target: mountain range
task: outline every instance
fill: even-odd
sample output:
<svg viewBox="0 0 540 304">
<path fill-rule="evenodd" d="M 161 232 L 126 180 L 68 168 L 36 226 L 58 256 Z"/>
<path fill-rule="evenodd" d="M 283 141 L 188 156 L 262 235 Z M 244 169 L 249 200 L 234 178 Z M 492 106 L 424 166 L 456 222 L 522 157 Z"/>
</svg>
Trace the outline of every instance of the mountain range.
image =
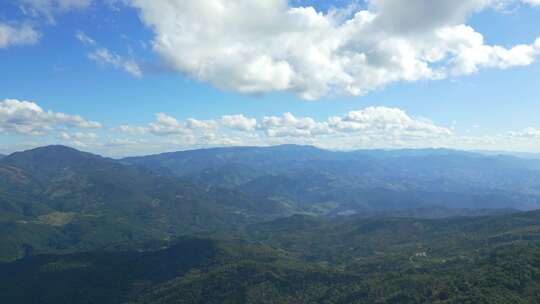
<svg viewBox="0 0 540 304">
<path fill-rule="evenodd" d="M 195 150 L 121 159 L 112 159 L 62 146 L 49 146 L 11 154 L 0 159 L 0 303 L 344 303 L 538 303 L 540 282 L 540 213 L 533 210 L 540 209 L 540 160 L 439 149 L 413 150 L 365 150 L 345 152 L 328 151 L 309 146 L 284 145 L 272 147 L 242 147 Z"/>
<path fill-rule="evenodd" d="M 206 233 L 298 214 L 335 217 L 344 215 L 440 218 L 451 216 L 492 214 L 496 210 L 531 210 L 540 207 L 540 161 L 506 156 L 486 156 L 481 154 L 441 149 L 413 150 L 365 150 L 346 152 L 328 151 L 309 146 L 284 145 L 272 147 L 242 147 L 195 150 L 115 160 L 61 146 L 50 146 L 11 154 L 0 160 L 0 259 L 6 261 L 38 253 L 62 252 L 66 253 L 98 249 L 117 250 L 159 246 L 178 236 Z"/>
<path fill-rule="evenodd" d="M 500 155 L 488 156 L 482 154 L 442 149 L 410 150 L 363 150 L 347 152 L 332 152 L 309 146 L 285 145 L 265 148 L 257 147 L 222 148 L 179 152 L 123 159 L 124 163 L 141 166 L 160 174 L 189 180 L 199 184 L 232 189 L 277 201 L 292 207 L 296 211 L 318 214 L 347 214 L 389 210 L 419 208 L 430 206 L 476 209 L 509 208 L 528 210 L 540 207 L 540 161 Z"/>
</svg>

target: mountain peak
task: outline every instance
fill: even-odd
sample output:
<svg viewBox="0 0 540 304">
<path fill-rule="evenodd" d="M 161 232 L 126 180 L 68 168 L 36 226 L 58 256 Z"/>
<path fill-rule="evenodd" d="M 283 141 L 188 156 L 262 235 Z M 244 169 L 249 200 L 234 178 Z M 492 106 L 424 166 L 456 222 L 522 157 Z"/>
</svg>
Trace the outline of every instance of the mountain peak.
<svg viewBox="0 0 540 304">
<path fill-rule="evenodd" d="M 2 161 L 20 165 L 28 162 L 39 163 L 43 165 L 47 164 L 62 163 L 75 163 L 90 159 L 100 159 L 103 157 L 91 153 L 83 152 L 73 148 L 61 145 L 50 145 L 20 152 L 16 152 L 2 159 Z"/>
<path fill-rule="evenodd" d="M 307 145 L 289 144 L 281 144 L 283 145 L 272 146 L 268 148 L 272 148 L 277 149 L 298 150 L 323 150 L 319 148 L 312 145 Z"/>
<path fill-rule="evenodd" d="M 24 151 L 22 152 L 40 152 L 44 151 L 49 152 L 59 152 L 63 153 L 68 152 L 75 152 L 82 153 L 82 152 L 74 148 L 68 146 L 60 145 L 47 145 L 49 146 L 44 146 Z"/>
</svg>

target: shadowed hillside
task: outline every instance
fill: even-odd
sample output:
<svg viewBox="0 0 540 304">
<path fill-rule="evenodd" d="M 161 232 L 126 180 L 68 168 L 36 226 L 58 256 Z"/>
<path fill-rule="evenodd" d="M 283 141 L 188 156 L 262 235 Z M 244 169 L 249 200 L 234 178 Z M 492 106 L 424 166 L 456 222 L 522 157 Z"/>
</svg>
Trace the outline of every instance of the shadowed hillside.
<svg viewBox="0 0 540 304">
<path fill-rule="evenodd" d="M 86 250 L 102 248 L 132 248 L 134 244 L 150 241 L 166 241 L 172 237 L 196 232 L 207 231 L 274 217 L 286 214 L 285 210 L 276 202 L 264 199 L 257 199 L 234 190 L 220 189 L 208 189 L 171 177 L 161 176 L 147 170 L 125 165 L 114 160 L 60 146 L 52 146 L 13 154 L 0 161 L 0 232 L 1 236 L 0 259 L 11 259 L 39 252 Z"/>
<path fill-rule="evenodd" d="M 219 233 L 207 238 L 185 238 L 175 241 L 169 248 L 144 252 L 95 252 L 61 255 L 43 255 L 25 258 L 9 264 L 0 264 L 0 301 L 11 303 L 272 303 L 537 303 L 540 297 L 537 291 L 540 284 L 540 215 L 537 211 L 511 215 L 431 220 L 400 218 L 363 219 L 356 217 L 346 217 L 327 220 L 308 216 L 297 216 L 246 226 L 234 233 Z"/>
</svg>

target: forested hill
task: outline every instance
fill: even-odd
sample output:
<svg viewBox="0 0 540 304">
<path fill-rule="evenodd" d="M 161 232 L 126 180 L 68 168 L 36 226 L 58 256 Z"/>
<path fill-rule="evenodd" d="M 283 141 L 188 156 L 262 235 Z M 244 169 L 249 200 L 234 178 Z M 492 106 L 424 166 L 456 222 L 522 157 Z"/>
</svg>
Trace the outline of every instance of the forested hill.
<svg viewBox="0 0 540 304">
<path fill-rule="evenodd" d="M 29 254 L 48 252 L 66 252 L 107 248 L 115 249 L 133 248 L 135 244 L 167 240 L 180 235 L 223 228 L 283 216 L 289 214 L 277 202 L 227 189 L 207 189 L 173 177 L 161 176 L 148 170 L 123 164 L 118 161 L 60 146 L 51 146 L 12 154 L 0 160 L 0 260 L 9 260 Z"/>
<path fill-rule="evenodd" d="M 307 146 L 288 146 L 260 148 L 226 148 L 188 151 L 147 157 L 116 160 L 62 146 L 50 146 L 12 154 L 0 159 L 0 303 L 380 303 L 540 303 L 540 211 L 521 212 L 539 207 L 540 175 L 538 161 L 505 156 L 493 156 L 449 150 L 414 150 L 331 152 Z"/>
<path fill-rule="evenodd" d="M 325 219 L 302 215 L 246 226 L 233 233 L 221 233 L 194 238 L 182 238 L 166 249 L 142 252 L 92 252 L 62 255 L 42 255 L 25 258 L 9 264 L 0 264 L 0 302 L 7 303 L 297 303 L 538 303 L 540 282 L 540 212 L 530 212 L 499 216 L 429 220 L 402 218 L 375 218 L 369 219 L 353 217 Z"/>
<path fill-rule="evenodd" d="M 0 159 L 0 260 L 9 261 L 28 255 L 44 253 L 68 253 L 99 249 L 120 250 L 157 246 L 181 235 L 235 229 L 240 226 L 297 214 L 333 217 L 345 215 L 432 218 L 467 215 L 484 215 L 534 209 L 540 206 L 540 173 L 538 161 L 504 156 L 493 156 L 450 150 L 376 150 L 341 152 L 328 151 L 309 146 L 286 145 L 273 147 L 248 147 L 205 149 L 119 160 L 115 160 L 61 146 L 51 146 L 15 153 Z"/>
</svg>

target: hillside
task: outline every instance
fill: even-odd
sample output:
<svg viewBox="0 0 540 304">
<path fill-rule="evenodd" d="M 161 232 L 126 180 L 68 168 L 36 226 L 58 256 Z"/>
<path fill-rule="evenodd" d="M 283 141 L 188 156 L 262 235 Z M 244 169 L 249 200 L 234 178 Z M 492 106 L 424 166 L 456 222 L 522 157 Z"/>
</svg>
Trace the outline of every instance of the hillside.
<svg viewBox="0 0 540 304">
<path fill-rule="evenodd" d="M 312 147 L 287 145 L 267 148 L 226 148 L 190 151 L 119 161 L 61 146 L 50 146 L 12 154 L 0 160 L 0 302 L 15 303 L 368 303 L 537 303 L 540 299 L 536 291 L 540 286 L 540 211 L 522 212 L 515 210 L 536 207 L 538 170 L 536 161 L 447 150 L 414 150 L 331 152 Z"/>
<path fill-rule="evenodd" d="M 407 150 L 334 152 L 307 146 L 286 145 L 273 147 L 249 147 L 206 149 L 119 160 L 115 160 L 61 146 L 50 146 L 12 154 L 0 160 L 0 260 L 9 261 L 28 255 L 44 253 L 67 253 L 104 249 L 116 251 L 159 247 L 178 236 L 219 231 L 234 231 L 242 226 L 296 214 L 336 217 L 340 216 L 437 218 L 486 215 L 532 209 L 539 207 L 540 173 L 537 161 L 503 156 L 484 156 L 480 154 L 448 150 Z"/>
<path fill-rule="evenodd" d="M 101 248 L 131 248 L 136 244 L 149 241 L 164 241 L 176 236 L 204 231 L 210 231 L 239 224 L 268 219 L 286 214 L 286 210 L 274 201 L 254 198 L 234 190 L 220 189 L 206 189 L 172 177 L 161 176 L 146 170 L 122 164 L 114 160 L 60 146 L 51 146 L 12 154 L 0 160 L 0 259 L 11 259 L 34 253 L 96 249 Z"/>
<path fill-rule="evenodd" d="M 327 220 L 308 216 L 296 216 L 247 226 L 235 233 L 209 236 L 205 238 L 184 238 L 177 241 L 169 248 L 145 252 L 122 252 L 118 253 L 96 252 L 62 255 L 43 255 L 25 258 L 12 263 L 0 265 L 0 301 L 11 303 L 273 303 L 537 303 L 540 299 L 537 291 L 540 284 L 540 212 L 530 212 L 509 215 L 431 220 L 403 218 L 385 218 L 371 219 L 348 217 Z"/>
<path fill-rule="evenodd" d="M 347 152 L 328 151 L 309 146 L 284 145 L 272 147 L 257 147 L 223 148 L 187 151 L 123 159 L 122 162 L 142 166 L 155 172 L 188 180 L 201 184 L 238 190 L 256 196 L 273 200 L 293 207 L 305 213 L 335 215 L 431 207 L 478 209 L 511 208 L 525 210 L 537 209 L 540 205 L 540 161 L 499 155 L 491 156 L 475 153 L 441 149 L 411 150 L 363 150 Z"/>
</svg>

